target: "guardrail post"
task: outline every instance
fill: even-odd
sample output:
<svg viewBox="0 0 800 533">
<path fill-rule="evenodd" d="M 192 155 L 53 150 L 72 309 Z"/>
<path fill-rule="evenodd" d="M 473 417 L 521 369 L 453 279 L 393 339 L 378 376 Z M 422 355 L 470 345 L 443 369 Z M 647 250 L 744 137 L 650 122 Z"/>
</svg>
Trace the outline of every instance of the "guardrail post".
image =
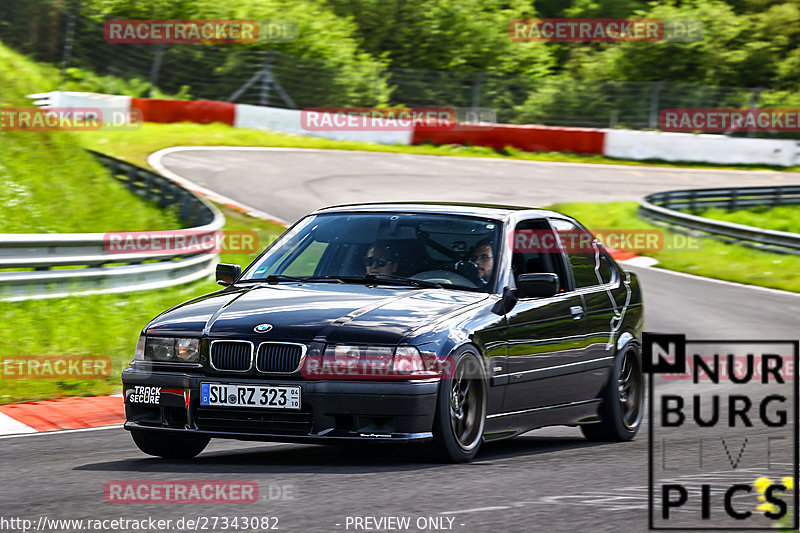
<svg viewBox="0 0 800 533">
<path fill-rule="evenodd" d="M 122 168 L 127 179 L 127 186 L 130 191 L 134 193 L 134 186 L 135 178 L 137 170 L 136 167 L 131 166 L 123 164 Z"/>
<path fill-rule="evenodd" d="M 187 216 L 188 224 L 193 226 L 197 224 L 199 217 L 197 207 L 197 203 L 191 200 L 189 207 L 189 212 Z"/>
<path fill-rule="evenodd" d="M 151 199 L 153 195 L 152 189 L 154 180 L 154 175 L 147 171 L 144 175 L 144 194 L 146 199 Z"/>
<path fill-rule="evenodd" d="M 160 188 L 160 192 L 159 205 L 162 209 L 167 207 L 168 203 L 168 191 L 171 186 L 169 183 L 162 183 Z"/>
<path fill-rule="evenodd" d="M 191 198 L 189 194 L 182 190 L 181 196 L 182 200 L 181 204 L 182 204 L 180 217 L 184 224 L 187 224 L 190 218 L 191 206 Z"/>
<path fill-rule="evenodd" d="M 737 209 L 738 198 L 737 197 L 737 190 L 735 189 L 731 189 L 731 192 L 729 204 L 729 211 L 732 211 Z"/>
<path fill-rule="evenodd" d="M 694 213 L 697 212 L 695 199 L 696 201 L 696 195 L 695 191 L 691 190 L 688 192 L 689 200 L 689 208 L 690 212 Z"/>
<path fill-rule="evenodd" d="M 783 190 L 781 187 L 777 187 L 774 194 L 773 199 L 773 207 L 776 207 L 782 204 L 782 196 Z"/>
</svg>

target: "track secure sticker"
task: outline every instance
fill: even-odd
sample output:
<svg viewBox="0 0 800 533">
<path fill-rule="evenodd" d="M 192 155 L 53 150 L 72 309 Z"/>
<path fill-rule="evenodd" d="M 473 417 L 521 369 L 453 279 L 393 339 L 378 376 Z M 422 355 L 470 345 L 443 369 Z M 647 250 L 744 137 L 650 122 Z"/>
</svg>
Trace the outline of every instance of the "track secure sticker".
<svg viewBox="0 0 800 533">
<path fill-rule="evenodd" d="M 131 393 L 129 389 L 128 403 L 155 405 L 159 405 L 160 401 L 161 387 L 141 386 L 135 386 Z"/>
</svg>

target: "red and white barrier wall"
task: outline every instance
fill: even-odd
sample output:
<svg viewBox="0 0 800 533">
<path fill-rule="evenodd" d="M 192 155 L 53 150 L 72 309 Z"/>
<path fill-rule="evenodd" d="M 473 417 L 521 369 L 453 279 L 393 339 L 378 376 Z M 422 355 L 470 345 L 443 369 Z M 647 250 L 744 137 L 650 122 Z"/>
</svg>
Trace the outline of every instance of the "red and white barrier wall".
<svg viewBox="0 0 800 533">
<path fill-rule="evenodd" d="M 554 151 L 587 154 L 603 154 L 604 134 L 603 130 L 527 125 L 496 124 L 491 129 L 485 128 L 467 129 L 441 128 L 425 126 L 414 129 L 411 144 L 467 144 L 477 146 L 485 146 L 500 150 L 508 146 L 527 151 Z"/>
<path fill-rule="evenodd" d="M 186 122 L 205 123 L 220 122 L 234 127 L 265 130 L 342 140 L 370 142 L 382 144 L 465 144 L 490 147 L 499 150 L 509 146 L 526 151 L 554 151 L 604 155 L 620 159 L 727 164 L 758 164 L 780 166 L 800 166 L 800 143 L 792 140 L 757 139 L 700 134 L 651 132 L 615 129 L 595 129 L 503 124 L 472 129 L 424 126 L 406 130 L 378 131 L 310 131 L 302 127 L 301 111 L 203 100 L 195 101 L 132 98 L 123 96 L 67 92 L 54 92 L 29 96 L 38 99 L 35 104 L 53 107 L 90 107 L 113 111 L 137 109 L 145 122 Z"/>
</svg>

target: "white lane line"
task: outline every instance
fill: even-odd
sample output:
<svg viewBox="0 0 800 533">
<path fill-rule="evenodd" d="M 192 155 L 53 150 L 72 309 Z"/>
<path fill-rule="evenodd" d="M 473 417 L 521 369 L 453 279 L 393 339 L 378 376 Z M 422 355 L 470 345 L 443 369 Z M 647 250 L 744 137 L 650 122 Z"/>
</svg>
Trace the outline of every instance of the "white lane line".
<svg viewBox="0 0 800 533">
<path fill-rule="evenodd" d="M 148 158 L 148 164 L 159 173 L 171 180 L 200 195 L 222 204 L 235 207 L 251 216 L 286 225 L 286 221 L 280 218 L 242 203 L 231 198 L 206 188 L 197 184 L 186 178 L 181 176 L 165 167 L 162 161 L 163 157 L 172 153 L 183 151 L 213 148 L 225 148 L 223 147 L 173 147 L 160 150 L 151 154 Z"/>
<path fill-rule="evenodd" d="M 663 273 L 671 275 L 678 276 L 704 282 L 711 282 L 728 286 L 761 291 L 778 295 L 798 297 L 800 293 L 793 292 L 772 288 L 758 286 L 700 276 L 683 272 L 639 264 L 632 264 L 628 262 L 623 262 L 623 264 L 627 264 L 632 267 L 639 268 L 653 272 Z"/>
<path fill-rule="evenodd" d="M 462 514 L 557 505 L 565 505 L 571 508 L 582 507 L 599 507 L 606 511 L 626 511 L 637 510 L 646 512 L 649 507 L 649 488 L 645 486 L 629 486 L 609 489 L 605 491 L 588 491 L 575 494 L 544 496 L 532 500 L 516 501 L 503 506 L 493 506 L 441 512 L 440 515 Z M 659 479 L 657 483 L 678 483 L 685 486 L 690 492 L 699 490 L 702 484 L 712 484 L 711 495 L 720 495 L 725 493 L 725 486 L 715 486 L 721 482 L 723 485 L 730 480 L 742 481 L 742 476 L 750 475 L 753 480 L 760 476 L 766 475 L 762 469 L 744 469 L 733 472 L 725 471 L 711 472 Z M 697 513 L 697 503 L 688 508 L 676 509 L 675 512 L 688 513 Z M 739 501 L 753 498 L 752 494 L 740 494 L 734 497 Z"/>
<path fill-rule="evenodd" d="M 5 439 L 17 438 L 34 436 L 53 435 L 61 435 L 71 433 L 85 432 L 106 430 L 111 429 L 122 429 L 124 425 L 118 424 L 113 425 L 86 428 L 62 430 L 44 431 L 39 432 L 34 429 L 32 433 L 5 435 L 0 436 L 0 440 Z"/>
<path fill-rule="evenodd" d="M 461 510 L 440 512 L 439 515 L 459 514 L 479 512 L 501 510 L 506 510 L 512 508 L 509 506 L 492 506 L 486 507 L 469 509 Z"/>
<path fill-rule="evenodd" d="M 35 429 L 23 423 L 4 413 L 0 412 L 0 435 L 15 435 L 37 433 Z"/>
</svg>

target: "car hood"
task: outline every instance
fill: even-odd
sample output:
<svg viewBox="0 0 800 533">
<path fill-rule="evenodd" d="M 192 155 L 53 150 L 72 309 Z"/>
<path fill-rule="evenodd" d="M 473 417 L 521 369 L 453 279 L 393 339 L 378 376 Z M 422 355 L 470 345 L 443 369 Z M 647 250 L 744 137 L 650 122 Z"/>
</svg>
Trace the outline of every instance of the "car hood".
<svg viewBox="0 0 800 533">
<path fill-rule="evenodd" d="M 488 294 L 444 289 L 423 289 L 383 286 L 343 285 L 323 283 L 261 285 L 231 288 L 204 296 L 171 309 L 151 322 L 147 329 L 148 334 L 186 336 L 207 335 L 212 338 L 241 338 L 284 341 L 395 344 L 413 333 L 416 328 L 430 324 L 443 316 L 488 298 Z M 273 327 L 265 333 L 255 333 L 254 328 L 261 324 L 269 324 Z"/>
</svg>

